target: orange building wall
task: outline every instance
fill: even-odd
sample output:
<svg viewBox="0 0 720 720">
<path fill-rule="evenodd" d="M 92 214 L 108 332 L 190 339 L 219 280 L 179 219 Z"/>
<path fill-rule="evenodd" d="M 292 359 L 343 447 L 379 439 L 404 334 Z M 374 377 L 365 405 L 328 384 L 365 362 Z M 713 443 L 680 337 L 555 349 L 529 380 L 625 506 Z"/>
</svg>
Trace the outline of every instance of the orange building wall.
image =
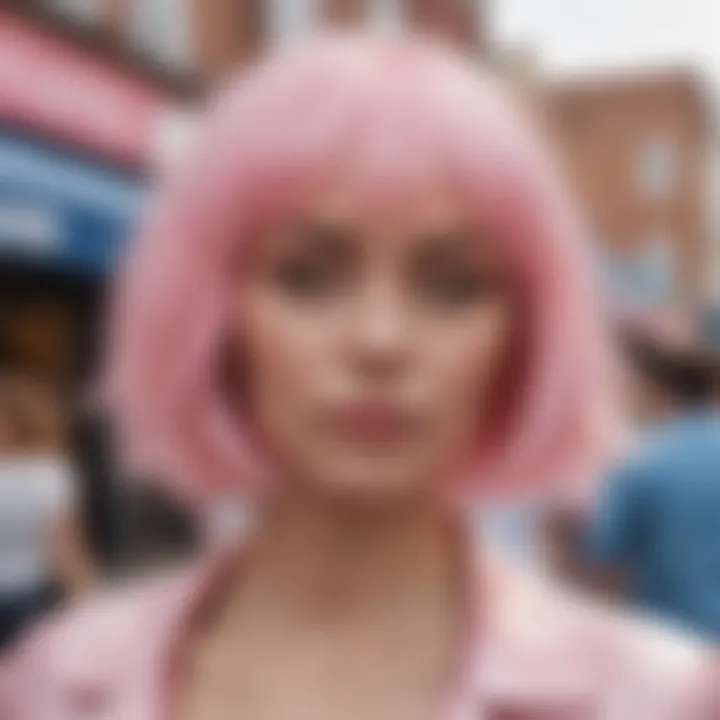
<svg viewBox="0 0 720 720">
<path fill-rule="evenodd" d="M 547 122 L 569 179 L 597 236 L 614 252 L 629 254 L 641 251 L 650 236 L 662 234 L 670 240 L 676 263 L 677 298 L 691 299 L 701 283 L 706 242 L 706 222 L 707 168 L 709 149 L 706 112 L 701 84 L 693 73 L 679 71 L 635 76 L 596 78 L 584 81 L 560 82 L 548 88 L 545 97 Z M 674 149 L 676 176 L 673 190 L 664 197 L 650 197 L 643 189 L 638 166 L 649 142 L 658 138 Z"/>
</svg>

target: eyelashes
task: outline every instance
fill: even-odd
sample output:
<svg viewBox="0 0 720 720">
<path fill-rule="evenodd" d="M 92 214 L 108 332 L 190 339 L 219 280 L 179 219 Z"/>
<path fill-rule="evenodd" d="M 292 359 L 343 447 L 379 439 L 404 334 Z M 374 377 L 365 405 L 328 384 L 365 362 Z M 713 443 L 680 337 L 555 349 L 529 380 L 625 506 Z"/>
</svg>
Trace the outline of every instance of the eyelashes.
<svg viewBox="0 0 720 720">
<path fill-rule="evenodd" d="M 284 293 L 292 297 L 305 298 L 315 298 L 325 296 L 339 289 L 343 283 L 343 273 L 326 261 L 308 260 L 298 259 L 281 262 L 274 273 L 276 283 Z"/>
<path fill-rule="evenodd" d="M 440 304 L 453 306 L 474 303 L 486 297 L 493 292 L 497 284 L 485 273 L 477 271 L 469 271 L 465 269 L 458 271 L 440 271 L 429 274 L 420 284 L 421 293 L 426 299 Z"/>
<path fill-rule="evenodd" d="M 463 306 L 479 302 L 492 293 L 497 286 L 497 282 L 486 272 L 471 268 L 448 268 L 436 267 L 399 275 L 398 284 L 410 299 L 424 304 L 445 307 Z M 313 300 L 332 299 L 353 294 L 365 280 L 361 277 L 362 273 L 355 272 L 343 263 L 334 263 L 326 258 L 308 258 L 290 258 L 279 263 L 273 273 L 275 283 L 285 295 L 291 298 Z"/>
<path fill-rule="evenodd" d="M 450 229 L 446 232 L 417 237 L 412 243 L 398 249 L 398 254 L 393 256 L 382 249 L 382 256 L 369 252 L 367 242 L 350 225 L 304 221 L 281 236 L 276 243 L 271 243 L 264 261 L 259 268 L 261 275 L 270 276 L 275 287 L 283 296 L 301 301 L 337 301 L 366 291 L 382 275 L 384 282 L 394 282 L 397 295 L 421 307 L 449 309 L 460 308 L 484 301 L 502 284 L 502 269 L 480 255 L 476 238 L 460 229 Z"/>
</svg>

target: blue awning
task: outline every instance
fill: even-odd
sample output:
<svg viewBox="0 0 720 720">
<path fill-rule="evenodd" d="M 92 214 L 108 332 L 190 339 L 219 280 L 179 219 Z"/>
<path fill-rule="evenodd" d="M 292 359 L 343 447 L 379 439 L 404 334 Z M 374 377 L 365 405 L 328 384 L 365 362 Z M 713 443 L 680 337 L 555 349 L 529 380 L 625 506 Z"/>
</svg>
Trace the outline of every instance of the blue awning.
<svg viewBox="0 0 720 720">
<path fill-rule="evenodd" d="M 92 163 L 28 140 L 0 136 L 0 259 L 15 259 L 67 270 L 94 273 L 104 273 L 113 270 L 120 249 L 131 234 L 140 214 L 144 191 L 141 183 L 107 167 Z"/>
</svg>

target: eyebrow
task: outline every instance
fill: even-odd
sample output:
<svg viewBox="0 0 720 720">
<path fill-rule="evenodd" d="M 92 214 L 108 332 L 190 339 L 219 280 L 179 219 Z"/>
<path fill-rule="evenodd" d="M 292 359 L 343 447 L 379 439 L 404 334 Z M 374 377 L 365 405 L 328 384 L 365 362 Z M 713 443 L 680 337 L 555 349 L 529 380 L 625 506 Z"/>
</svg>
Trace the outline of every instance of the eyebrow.
<svg viewBox="0 0 720 720">
<path fill-rule="evenodd" d="M 422 241 L 425 245 L 432 246 L 457 247 L 476 246 L 476 241 L 472 234 L 463 228 L 451 228 L 436 230 L 418 234 L 418 239 Z"/>
<path fill-rule="evenodd" d="M 358 232 L 348 225 L 321 218 L 305 218 L 300 220 L 298 224 L 299 230 L 291 233 L 292 237 L 304 240 L 310 239 L 317 244 L 334 250 L 343 249 L 358 240 Z"/>
<path fill-rule="evenodd" d="M 483 242 L 479 236 L 480 231 L 471 230 L 464 228 L 456 228 L 425 235 L 425 241 L 416 260 L 422 265 L 440 268 L 445 267 L 447 263 L 455 264 L 460 263 L 477 271 L 490 273 L 499 278 L 503 278 L 512 282 L 514 274 L 512 266 L 508 264 L 501 250 L 493 242 Z"/>
<path fill-rule="evenodd" d="M 446 257 L 448 253 L 469 254 L 476 260 L 491 260 L 487 252 L 483 252 L 481 245 L 473 235 L 467 230 L 460 228 L 426 233 L 418 235 L 418 241 L 421 248 L 421 252 L 425 259 L 441 258 Z"/>
</svg>

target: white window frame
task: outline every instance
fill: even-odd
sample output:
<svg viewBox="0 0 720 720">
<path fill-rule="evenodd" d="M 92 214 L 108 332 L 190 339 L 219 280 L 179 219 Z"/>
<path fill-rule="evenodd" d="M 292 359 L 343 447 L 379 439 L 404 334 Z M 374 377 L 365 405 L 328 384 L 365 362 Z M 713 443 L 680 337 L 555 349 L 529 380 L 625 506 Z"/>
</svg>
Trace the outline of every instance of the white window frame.
<svg viewBox="0 0 720 720">
<path fill-rule="evenodd" d="M 647 199 L 657 201 L 670 199 L 676 194 L 680 180 L 680 154 L 678 142 L 671 136 L 666 134 L 656 134 L 646 138 L 640 143 L 635 161 L 636 182 L 642 196 Z"/>
</svg>

